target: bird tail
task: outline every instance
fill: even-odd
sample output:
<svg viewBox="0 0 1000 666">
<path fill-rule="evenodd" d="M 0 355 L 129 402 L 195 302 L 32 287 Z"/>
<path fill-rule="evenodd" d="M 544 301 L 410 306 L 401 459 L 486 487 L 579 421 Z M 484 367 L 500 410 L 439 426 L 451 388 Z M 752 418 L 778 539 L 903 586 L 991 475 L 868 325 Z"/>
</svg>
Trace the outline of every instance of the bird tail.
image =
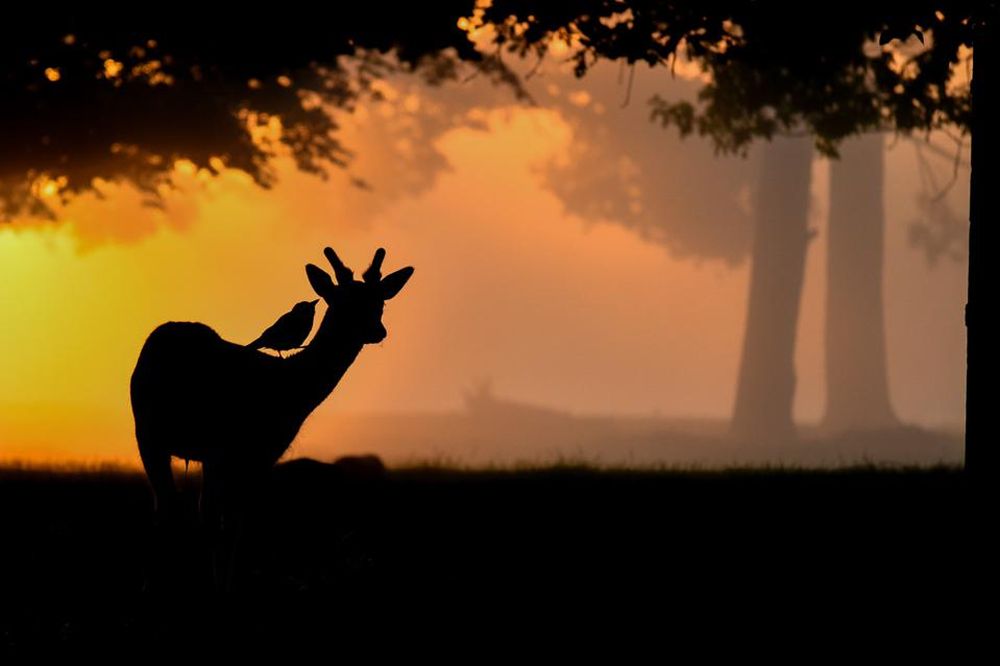
<svg viewBox="0 0 1000 666">
<path fill-rule="evenodd" d="M 246 348 L 253 350 L 260 349 L 263 345 L 263 337 L 265 336 L 261 336 L 252 342 L 246 345 Z"/>
</svg>

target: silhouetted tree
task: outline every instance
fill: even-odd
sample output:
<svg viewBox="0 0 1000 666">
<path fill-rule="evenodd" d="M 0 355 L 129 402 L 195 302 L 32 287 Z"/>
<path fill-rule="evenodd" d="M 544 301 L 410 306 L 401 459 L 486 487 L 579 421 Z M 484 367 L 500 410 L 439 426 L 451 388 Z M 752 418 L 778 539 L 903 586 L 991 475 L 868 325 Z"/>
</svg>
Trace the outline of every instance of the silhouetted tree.
<svg viewBox="0 0 1000 666">
<path fill-rule="evenodd" d="M 807 248 L 811 236 L 808 223 L 812 145 L 807 140 L 788 138 L 777 140 L 763 150 L 756 201 L 755 222 L 747 316 L 732 422 L 732 431 L 738 438 L 768 441 L 792 439 L 795 435 L 792 414 L 796 381 L 794 365 L 795 340 L 804 279 Z"/>
<path fill-rule="evenodd" d="M 567 155 L 559 155 L 545 168 L 547 186 L 558 195 L 569 211 L 588 220 L 616 222 L 663 246 L 675 257 L 721 260 L 733 266 L 751 257 L 751 293 L 747 315 L 748 327 L 739 375 L 733 426 L 734 435 L 749 438 L 786 439 L 793 435 L 794 348 L 806 250 L 811 144 L 805 140 L 764 147 L 742 158 L 716 155 L 709 140 L 682 140 L 671 133 L 651 137 L 646 121 L 649 106 L 640 102 L 655 92 L 692 100 L 700 86 L 697 69 L 688 68 L 684 78 L 633 76 L 611 65 L 589 69 L 587 90 L 574 90 L 572 83 L 537 66 L 532 70 L 548 80 L 546 105 L 554 105 L 573 127 L 574 139 Z"/>
<path fill-rule="evenodd" d="M 747 61 L 726 62 L 728 55 L 722 57 L 724 71 L 716 78 L 718 63 L 711 57 L 705 60 L 714 81 L 702 91 L 702 111 L 688 104 L 654 100 L 654 114 L 666 123 L 677 123 L 683 131 L 700 131 L 713 137 L 721 150 L 737 150 L 756 134 L 767 137 L 795 131 L 804 125 L 816 136 L 818 149 L 835 157 L 831 169 L 826 328 L 827 409 L 823 423 L 832 430 L 879 428 L 897 424 L 889 400 L 882 304 L 882 258 L 884 223 L 881 207 L 882 161 L 881 146 L 860 154 L 856 145 L 848 146 L 850 163 L 840 163 L 838 132 L 863 132 L 865 127 L 893 126 L 881 118 L 886 112 L 870 99 L 879 93 L 877 82 L 887 78 L 886 70 L 899 66 L 873 42 L 873 34 L 857 31 L 852 51 L 835 50 L 822 38 L 818 52 L 809 52 L 809 45 L 793 44 L 788 51 L 804 62 L 789 62 L 789 55 L 773 57 L 767 45 Z M 752 382 L 741 381 L 736 404 L 753 404 L 754 410 L 744 410 L 742 418 L 754 420 L 771 411 L 774 429 L 754 430 L 753 434 L 779 433 L 779 415 L 791 414 L 792 397 L 784 391 L 789 373 L 767 373 L 767 344 L 771 339 L 759 334 L 760 347 L 745 344 L 743 368 L 756 368 L 762 375 Z M 774 321 L 772 334 L 778 339 L 794 340 L 786 333 L 794 323 Z M 790 364 L 795 346 L 789 346 L 780 357 L 769 359 L 780 367 Z M 746 391 L 762 392 L 776 391 L 775 399 L 764 404 L 760 397 L 744 395 Z M 767 261 L 791 262 L 788 255 L 774 254 Z M 921 57 L 917 47 L 899 57 Z M 747 431 L 736 417 L 734 425 L 737 432 Z"/>
<path fill-rule="evenodd" d="M 847 141 L 840 147 L 841 157 L 830 164 L 830 206 L 828 223 L 825 356 L 827 397 L 823 426 L 832 431 L 855 429 L 880 429 L 899 425 L 891 404 L 888 382 L 883 304 L 883 256 L 885 225 L 883 206 L 884 160 L 883 138 L 881 134 L 871 134 Z"/>
<path fill-rule="evenodd" d="M 954 125 L 972 132 L 973 173 L 970 210 L 969 301 L 967 306 L 968 348 L 966 467 L 996 473 L 998 447 L 987 443 L 992 433 L 987 403 L 991 380 L 1000 370 L 993 340 L 998 332 L 990 319 L 987 286 L 991 278 L 984 253 L 995 247 L 995 226 L 985 220 L 996 212 L 983 180 L 1000 148 L 1000 139 L 989 123 L 996 116 L 997 36 L 1000 8 L 994 0 L 908 0 L 804 6 L 737 0 L 665 3 L 646 0 L 615 2 L 587 0 L 538 3 L 525 0 L 495 0 L 483 13 L 483 21 L 499 26 L 497 43 L 518 54 L 545 53 L 553 39 L 569 40 L 578 47 L 574 55 L 577 73 L 582 76 L 600 58 L 669 66 L 684 54 L 702 60 L 711 76 L 697 103 L 658 100 L 653 112 L 663 120 L 677 125 L 683 134 L 710 135 L 722 151 L 742 151 L 753 141 L 795 131 L 811 134 L 820 153 L 835 155 L 838 142 L 852 135 L 891 127 L 904 133 Z M 975 44 L 977 66 L 971 86 L 951 86 L 952 74 L 965 49 Z M 897 39 L 917 39 L 924 47 L 909 56 L 887 46 Z M 874 39 L 882 48 L 865 48 Z"/>
</svg>

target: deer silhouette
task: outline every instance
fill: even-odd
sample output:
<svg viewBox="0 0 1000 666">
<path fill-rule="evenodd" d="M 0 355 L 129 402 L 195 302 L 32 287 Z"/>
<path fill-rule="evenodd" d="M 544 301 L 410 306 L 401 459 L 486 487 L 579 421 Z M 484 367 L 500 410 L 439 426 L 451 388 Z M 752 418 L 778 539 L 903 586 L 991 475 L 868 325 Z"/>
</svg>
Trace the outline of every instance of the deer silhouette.
<svg viewBox="0 0 1000 666">
<path fill-rule="evenodd" d="M 201 515 L 223 527 L 235 515 L 238 524 L 242 508 L 259 493 L 271 468 L 290 446 L 307 416 L 330 395 L 365 344 L 381 342 L 388 335 L 381 320 L 385 302 L 398 294 L 414 272 L 410 266 L 381 277 L 385 251 L 379 248 L 360 282 L 329 247 L 323 251 L 334 271 L 336 285 L 327 272 L 310 263 L 305 268 L 311 287 L 329 306 L 311 343 L 299 353 L 282 359 L 223 339 L 213 330 L 202 323 L 168 322 L 155 329 L 144 343 L 131 379 L 131 401 L 139 453 L 154 496 L 155 513 L 161 522 L 170 517 L 178 498 L 170 460 L 174 457 L 202 462 Z"/>
</svg>

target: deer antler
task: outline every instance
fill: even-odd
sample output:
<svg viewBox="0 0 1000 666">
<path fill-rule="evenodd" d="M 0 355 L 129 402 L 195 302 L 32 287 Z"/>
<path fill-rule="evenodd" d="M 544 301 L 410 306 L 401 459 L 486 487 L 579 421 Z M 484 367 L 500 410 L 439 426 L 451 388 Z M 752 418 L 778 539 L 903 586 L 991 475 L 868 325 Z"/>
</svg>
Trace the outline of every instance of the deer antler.
<svg viewBox="0 0 1000 666">
<path fill-rule="evenodd" d="M 363 274 L 364 281 L 368 283 L 378 283 L 381 279 L 381 266 L 384 260 L 386 252 L 383 248 L 378 248 L 375 253 L 371 265 Z"/>
<path fill-rule="evenodd" d="M 330 263 L 334 271 L 337 282 L 340 286 L 353 282 L 354 276 L 353 271 L 344 265 L 332 248 L 328 247 L 324 249 L 324 254 Z"/>
</svg>

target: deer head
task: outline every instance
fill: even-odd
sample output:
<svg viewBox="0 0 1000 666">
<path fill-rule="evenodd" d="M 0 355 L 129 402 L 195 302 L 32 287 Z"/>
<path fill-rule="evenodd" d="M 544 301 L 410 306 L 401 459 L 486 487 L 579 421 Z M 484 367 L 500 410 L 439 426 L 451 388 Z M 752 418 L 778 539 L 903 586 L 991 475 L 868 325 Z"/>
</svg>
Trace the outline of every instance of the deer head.
<svg viewBox="0 0 1000 666">
<path fill-rule="evenodd" d="M 360 343 L 378 343 L 386 338 L 387 332 L 381 320 L 384 309 L 384 302 L 394 297 L 408 281 L 415 270 L 411 267 L 405 267 L 382 278 L 381 267 L 385 257 L 385 250 L 380 248 L 376 251 L 370 267 L 364 272 L 362 281 L 355 281 L 353 271 L 344 265 L 332 248 L 326 247 L 324 253 L 333 268 L 336 284 L 327 272 L 312 264 L 306 264 L 306 272 L 312 288 L 328 304 L 328 312 L 325 318 L 334 317 L 341 332 Z"/>
</svg>

